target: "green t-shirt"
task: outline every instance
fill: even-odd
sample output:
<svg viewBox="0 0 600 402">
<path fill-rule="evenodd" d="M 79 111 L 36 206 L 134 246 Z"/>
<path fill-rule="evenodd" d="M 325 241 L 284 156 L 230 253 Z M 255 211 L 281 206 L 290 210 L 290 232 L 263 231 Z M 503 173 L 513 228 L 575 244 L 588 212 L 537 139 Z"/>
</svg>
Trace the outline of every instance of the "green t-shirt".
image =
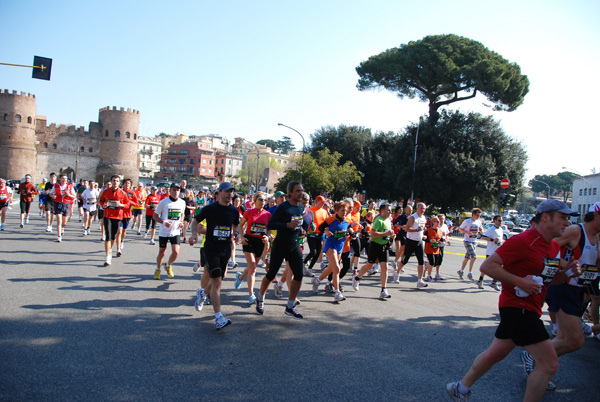
<svg viewBox="0 0 600 402">
<path fill-rule="evenodd" d="M 392 229 L 391 223 L 389 219 L 381 217 L 382 216 L 377 216 L 374 221 L 372 226 L 371 231 L 384 232 Z M 383 237 L 371 237 L 371 241 L 381 245 L 385 245 L 389 240 L 389 236 L 385 236 Z"/>
</svg>

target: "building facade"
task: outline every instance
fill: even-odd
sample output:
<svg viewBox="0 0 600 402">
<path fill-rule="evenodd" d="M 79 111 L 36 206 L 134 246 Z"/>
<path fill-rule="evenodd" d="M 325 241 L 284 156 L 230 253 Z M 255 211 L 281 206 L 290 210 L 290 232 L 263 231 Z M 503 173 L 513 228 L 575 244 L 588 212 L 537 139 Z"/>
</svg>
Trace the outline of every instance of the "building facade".
<svg viewBox="0 0 600 402">
<path fill-rule="evenodd" d="M 215 182 L 217 177 L 216 162 L 216 151 L 210 147 L 210 143 L 198 142 L 187 142 L 180 144 L 172 144 L 162 155 L 159 177 L 170 180 L 177 179 L 189 179 L 198 178 L 199 181 L 205 180 L 206 181 Z"/>
<path fill-rule="evenodd" d="M 591 174 L 593 175 L 582 176 L 581 178 L 573 180 L 573 191 L 571 208 L 579 212 L 582 216 L 589 211 L 590 206 L 596 202 L 600 201 L 600 174 Z"/>
<path fill-rule="evenodd" d="M 140 162 L 139 172 L 140 170 L 140 178 L 153 178 L 160 173 L 160 163 L 162 158 L 163 148 L 161 139 L 159 138 L 144 137 L 140 136 L 138 139 L 138 150 Z"/>
</svg>

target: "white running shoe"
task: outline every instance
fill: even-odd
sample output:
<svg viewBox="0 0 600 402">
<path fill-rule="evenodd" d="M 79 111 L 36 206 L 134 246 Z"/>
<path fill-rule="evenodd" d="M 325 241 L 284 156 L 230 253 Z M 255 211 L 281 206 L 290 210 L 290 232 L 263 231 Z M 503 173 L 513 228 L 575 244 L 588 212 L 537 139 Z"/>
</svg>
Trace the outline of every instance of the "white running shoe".
<svg viewBox="0 0 600 402">
<path fill-rule="evenodd" d="M 144 235 L 144 239 L 146 239 L 148 236 L 148 231 L 146 231 Z"/>
<path fill-rule="evenodd" d="M 206 301 L 206 296 L 204 291 L 202 288 L 198 288 L 200 289 L 197 289 L 197 297 L 195 303 L 195 308 L 197 311 L 201 311 Z"/>
<path fill-rule="evenodd" d="M 283 296 L 282 292 L 283 288 L 283 285 L 279 286 L 280 284 L 280 282 L 275 282 L 274 285 L 275 297 L 278 298 L 282 298 Z"/>
<path fill-rule="evenodd" d="M 108 255 L 107 257 L 106 255 L 104 266 L 108 266 L 111 265 L 112 257 L 112 255 Z"/>
<path fill-rule="evenodd" d="M 327 263 L 326 265 L 325 261 L 321 261 L 320 265 L 321 269 L 325 269 L 327 267 Z"/>
<path fill-rule="evenodd" d="M 458 275 L 461 280 L 463 279 L 463 275 L 464 271 L 460 270 L 458 270 L 457 273 Z"/>
<path fill-rule="evenodd" d="M 429 285 L 422 280 L 418 280 L 417 284 L 417 288 L 429 287 L 427 286 Z"/>
<path fill-rule="evenodd" d="M 52 232 L 52 227 L 51 226 L 47 226 L 46 231 L 47 232 Z"/>
<path fill-rule="evenodd" d="M 196 262 L 193 267 L 192 269 L 195 273 L 199 271 L 201 266 L 200 262 Z"/>
<path fill-rule="evenodd" d="M 155 245 L 155 243 L 154 239 L 151 239 L 149 243 L 151 245 Z"/>
<path fill-rule="evenodd" d="M 380 293 L 379 298 L 382 299 L 386 299 L 391 298 L 391 296 L 387 291 L 387 289 L 383 289 Z"/>
<path fill-rule="evenodd" d="M 343 295 L 341 291 L 336 291 L 334 298 L 334 301 L 339 302 L 346 300 L 346 299 Z"/>
<path fill-rule="evenodd" d="M 397 265 L 395 261 L 390 261 L 390 263 L 389 263 L 392 268 L 395 269 L 397 268 Z"/>
<path fill-rule="evenodd" d="M 470 271 L 467 275 L 468 280 L 472 281 L 474 280 L 471 272 Z"/>
<path fill-rule="evenodd" d="M 434 277 L 435 281 L 444 280 L 444 279 L 440 274 L 436 274 L 435 279 Z"/>
<path fill-rule="evenodd" d="M 397 284 L 399 284 L 399 275 L 395 270 L 393 273 L 393 282 Z"/>
<path fill-rule="evenodd" d="M 314 277 L 311 282 L 312 282 L 312 289 L 315 294 L 319 293 L 318 292 L 318 288 L 320 284 L 320 282 L 318 278 L 316 277 Z"/>
<path fill-rule="evenodd" d="M 359 281 L 356 275 L 352 277 L 352 286 L 355 291 L 359 291 Z"/>
<path fill-rule="evenodd" d="M 62 242 L 62 236 L 58 236 L 57 238 L 57 242 L 60 242 L 58 243 Z"/>
<path fill-rule="evenodd" d="M 477 286 L 479 289 L 483 289 L 483 284 L 481 280 L 478 280 L 477 282 Z"/>
<path fill-rule="evenodd" d="M 423 280 L 426 282 L 433 282 L 433 277 L 432 279 L 431 275 L 427 275 Z"/>
<path fill-rule="evenodd" d="M 221 316 L 221 317 L 215 319 L 216 323 L 216 330 L 218 331 L 227 326 L 231 324 L 231 320 L 224 318 L 226 317 Z"/>
</svg>

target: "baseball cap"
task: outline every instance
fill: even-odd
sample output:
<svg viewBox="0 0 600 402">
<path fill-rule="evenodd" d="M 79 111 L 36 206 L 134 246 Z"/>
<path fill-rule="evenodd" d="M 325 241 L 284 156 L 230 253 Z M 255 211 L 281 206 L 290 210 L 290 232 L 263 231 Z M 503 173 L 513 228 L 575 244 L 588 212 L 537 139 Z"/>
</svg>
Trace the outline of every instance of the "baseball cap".
<svg viewBox="0 0 600 402">
<path fill-rule="evenodd" d="M 536 214 L 553 212 L 556 211 L 572 216 L 578 216 L 579 214 L 578 212 L 571 209 L 564 203 L 560 201 L 553 199 L 549 199 L 540 203 L 536 209 Z"/>
<path fill-rule="evenodd" d="M 320 201 L 324 202 L 326 201 L 324 197 L 322 195 L 318 195 L 315 199 L 315 201 Z"/>
<path fill-rule="evenodd" d="M 592 205 L 591 205 L 588 212 L 600 212 L 600 201 L 599 201 Z"/>
<path fill-rule="evenodd" d="M 174 183 L 173 182 L 170 186 L 171 190 L 172 188 L 176 188 L 180 189 L 181 188 L 180 184 Z"/>
<path fill-rule="evenodd" d="M 5 183 L 6 183 L 6 180 L 2 178 L 0 178 L 0 182 Z"/>
<path fill-rule="evenodd" d="M 151 190 L 157 190 L 158 189 L 157 186 L 151 186 Z"/>
<path fill-rule="evenodd" d="M 285 196 L 285 193 L 281 191 L 278 191 L 274 193 L 274 197 L 278 198 L 277 197 Z"/>
<path fill-rule="evenodd" d="M 353 207 L 354 206 L 359 208 L 363 206 L 362 205 L 359 201 L 355 200 L 353 203 Z"/>
<path fill-rule="evenodd" d="M 220 184 L 216 191 L 229 191 L 235 188 L 234 187 L 230 182 L 224 182 Z"/>
</svg>

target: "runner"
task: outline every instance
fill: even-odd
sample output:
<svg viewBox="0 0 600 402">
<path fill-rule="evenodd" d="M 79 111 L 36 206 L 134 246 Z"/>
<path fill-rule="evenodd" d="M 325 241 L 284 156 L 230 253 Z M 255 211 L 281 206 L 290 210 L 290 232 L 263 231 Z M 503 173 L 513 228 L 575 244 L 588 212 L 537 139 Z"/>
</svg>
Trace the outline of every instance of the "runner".
<svg viewBox="0 0 600 402">
<path fill-rule="evenodd" d="M 48 180 L 45 178 L 43 178 L 43 182 L 38 185 L 37 187 L 38 191 L 39 205 L 39 215 L 44 218 L 45 218 L 45 202 L 47 195 L 45 192 L 45 187 L 47 183 Z"/>
<path fill-rule="evenodd" d="M 18 191 L 20 195 L 20 228 L 24 228 L 24 224 L 28 224 L 29 222 L 30 207 L 34 195 L 38 194 L 36 187 L 31 182 L 31 175 L 27 174 L 25 177 L 25 182 L 19 184 L 19 188 Z"/>
<path fill-rule="evenodd" d="M 169 195 L 166 199 L 161 200 L 153 214 L 153 219 L 161 225 L 159 229 L 159 250 L 156 262 L 156 268 L 153 279 L 160 280 L 161 267 L 162 265 L 169 277 L 173 278 L 174 274 L 172 269 L 172 265 L 177 259 L 180 249 L 180 234 L 183 227 L 183 223 L 185 208 L 185 202 L 179 196 L 181 188 L 179 184 L 173 183 L 169 189 Z M 171 244 L 171 253 L 169 257 L 168 262 L 163 264 L 163 260 L 166 255 L 167 242 Z"/>
<path fill-rule="evenodd" d="M 137 229 L 137 235 L 141 235 L 141 229 L 144 209 L 145 201 L 147 197 L 147 193 L 144 187 L 143 183 L 139 182 L 137 187 L 134 191 L 135 195 L 140 203 L 132 206 L 132 212 L 133 216 L 132 229 Z"/>
<path fill-rule="evenodd" d="M 57 218 L 57 242 L 62 242 L 62 237 L 73 202 L 77 196 L 72 184 L 67 182 L 67 175 L 63 173 L 59 178 L 59 183 L 56 183 L 49 193 L 50 197 L 54 200 L 54 212 Z"/>
<path fill-rule="evenodd" d="M 84 210 L 83 208 L 84 202 L 81 196 L 85 190 L 89 187 L 89 182 L 86 180 L 81 179 L 80 182 L 76 188 L 77 196 L 77 202 L 79 214 L 79 222 L 82 222 L 82 219 L 84 214 Z"/>
<path fill-rule="evenodd" d="M 138 206 L 142 205 L 140 199 L 139 201 L 135 193 L 132 189 L 132 180 L 128 178 L 123 181 L 123 190 L 129 199 L 128 203 L 123 207 L 123 216 L 120 225 L 119 229 L 119 233 L 117 237 L 117 257 L 121 256 L 124 244 L 124 241 L 129 224 L 132 217 L 132 206 Z"/>
<path fill-rule="evenodd" d="M 361 242 L 360 233 L 362 228 L 361 221 L 361 214 L 360 212 L 361 206 L 360 202 L 355 200 L 353 204 L 352 210 L 350 214 L 350 219 L 352 227 L 354 232 L 351 236 L 350 241 L 350 246 L 352 250 L 353 255 L 351 260 L 351 264 L 353 268 L 353 274 L 358 273 L 358 269 L 360 260 L 361 246 Z"/>
<path fill-rule="evenodd" d="M 183 243 L 186 243 L 186 235 L 187 229 L 191 222 L 193 218 L 196 205 L 194 194 L 192 190 L 188 189 L 183 199 L 186 204 L 184 219 L 184 226 L 182 230 L 182 239 Z"/>
<path fill-rule="evenodd" d="M 156 186 L 152 186 L 149 194 L 145 201 L 146 219 L 146 229 L 144 237 L 146 239 L 150 231 L 150 244 L 154 246 L 155 242 L 154 239 L 156 222 L 153 218 L 154 213 L 157 207 L 161 200 L 161 197 L 158 193 L 158 189 Z"/>
<path fill-rule="evenodd" d="M 46 232 L 51 232 L 55 215 L 55 211 L 54 200 L 49 194 L 54 187 L 57 181 L 57 176 L 53 171 L 50 176 L 50 181 L 46 185 L 44 189 L 44 193 L 46 194 L 45 203 L 46 221 L 47 225 Z"/>
<path fill-rule="evenodd" d="M 387 287 L 388 269 L 387 265 L 388 255 L 387 246 L 390 240 L 394 240 L 394 233 L 389 218 L 391 211 L 391 205 L 384 203 L 379 207 L 379 214 L 374 221 L 370 233 L 371 240 L 369 244 L 367 263 L 363 266 L 358 274 L 353 276 L 352 283 L 354 290 L 358 291 L 360 281 L 364 274 L 371 269 L 376 262 L 379 262 L 381 271 L 380 275 L 381 283 L 381 291 L 379 297 L 381 299 L 387 299 L 392 297 L 387 291 Z"/>
<path fill-rule="evenodd" d="M 304 267 L 303 274 L 309 277 L 314 277 L 314 274 L 312 270 L 318 260 L 321 253 L 322 245 L 322 232 L 318 229 L 328 216 L 328 212 L 323 207 L 325 203 L 325 198 L 320 195 L 315 198 L 315 204 L 309 209 L 311 214 L 313 224 L 313 229 L 309 229 L 307 236 L 309 248 L 309 252 L 303 261 Z M 307 267 L 306 265 L 310 260 L 310 263 Z"/>
<path fill-rule="evenodd" d="M 404 255 L 405 246 L 406 242 L 406 234 L 407 234 L 405 225 L 408 221 L 408 217 L 412 214 L 412 205 L 407 205 L 404 213 L 400 215 L 395 219 L 393 223 L 395 227 L 398 227 L 398 234 L 396 240 L 396 253 L 394 261 L 392 265 L 395 269 L 399 260 L 401 261 Z M 399 243 L 399 249 L 398 246 L 398 241 Z"/>
<path fill-rule="evenodd" d="M 105 190 L 100 196 L 100 203 L 104 209 L 103 217 L 105 241 L 105 253 L 106 253 L 104 266 L 111 266 L 112 256 L 112 249 L 115 243 L 119 244 L 118 237 L 121 221 L 123 218 L 123 209 L 130 204 L 130 199 L 123 190 L 119 188 L 120 178 L 117 174 L 111 177 L 111 187 Z M 121 254 L 117 252 L 117 258 Z"/>
<path fill-rule="evenodd" d="M 205 245 L 204 249 L 207 266 L 210 276 L 209 284 L 210 290 L 210 297 L 215 314 L 216 329 L 219 330 L 231 324 L 231 320 L 225 318 L 221 311 L 221 293 L 222 281 L 226 274 L 228 260 L 231 254 L 232 240 L 239 242 L 239 211 L 231 204 L 234 188 L 230 182 L 222 182 L 218 188 L 217 201 L 201 209 L 192 222 L 191 236 L 189 240 L 190 246 L 197 242 L 198 233 L 205 233 Z M 203 289 L 199 288 L 197 292 L 197 304 L 205 297 Z M 206 219 L 206 226 L 199 224 Z"/>
<path fill-rule="evenodd" d="M 399 283 L 399 275 L 401 271 L 408 262 L 413 252 L 414 252 L 418 262 L 417 269 L 417 288 L 427 287 L 429 285 L 422 280 L 424 272 L 424 258 L 423 235 L 425 229 L 426 219 L 425 215 L 426 205 L 421 202 L 417 204 L 417 211 L 410 216 L 406 224 L 406 229 L 407 235 L 403 257 L 394 274 L 394 283 Z"/>
<path fill-rule="evenodd" d="M 469 272 L 467 276 L 469 280 L 473 281 L 472 271 L 477 257 L 476 249 L 477 233 L 483 234 L 483 226 L 481 221 L 479 218 L 482 211 L 478 208 L 474 208 L 472 211 L 472 216 L 463 221 L 459 228 L 459 232 L 464 234 L 464 238 L 463 243 L 466 250 L 465 256 L 461 267 L 457 272 L 460 278 L 463 279 L 464 270 L 468 262 L 470 261 Z"/>
<path fill-rule="evenodd" d="M 447 392 L 454 401 L 467 401 L 471 394 L 470 389 L 476 381 L 492 368 L 496 363 L 502 360 L 517 346 L 522 346 L 535 358 L 537 364 L 528 377 L 524 401 L 538 401 L 548 386 L 551 378 L 558 369 L 558 358 L 541 318 L 547 283 L 560 283 L 568 278 L 563 272 L 554 275 L 557 269 L 560 246 L 553 239 L 562 235 L 569 224 L 568 216 L 577 216 L 577 212 L 570 209 L 563 203 L 556 200 L 545 200 L 536 208 L 535 227 L 511 238 L 491 256 L 484 261 L 480 269 L 483 273 L 503 282 L 499 302 L 500 322 L 491 345 L 475 359 L 470 369 L 461 381 L 447 384 Z M 578 271 L 577 264 L 572 261 L 566 268 L 571 272 Z"/>
<path fill-rule="evenodd" d="M 440 265 L 439 269 L 434 278 L 435 281 L 444 280 L 439 271 L 441 270 L 441 266 L 443 262 L 444 258 L 444 250 L 446 245 L 450 245 L 450 240 L 449 238 L 450 230 L 446 222 L 446 216 L 443 214 L 439 214 L 438 219 L 440 223 L 440 228 L 442 231 L 442 238 L 440 242 L 440 254 L 439 261 Z"/>
<path fill-rule="evenodd" d="M 441 263 L 440 246 L 442 240 L 443 234 L 442 230 L 439 227 L 440 223 L 437 216 L 431 220 L 432 227 L 427 229 L 424 233 L 425 251 L 429 264 L 428 265 L 428 273 L 424 280 L 425 282 L 433 282 L 432 271 L 434 266 L 438 277 L 439 273 Z"/>
<path fill-rule="evenodd" d="M 94 188 L 93 182 L 81 195 L 83 202 L 84 217 L 83 221 L 84 227 L 83 231 L 83 235 L 86 236 L 90 234 L 90 230 L 94 214 L 97 208 L 97 204 L 99 197 L 99 189 Z"/>
<path fill-rule="evenodd" d="M 583 223 L 567 228 L 562 236 L 556 239 L 559 245 L 566 248 L 563 257 L 567 261 L 576 259 L 581 267 L 582 275 L 572 272 L 566 275 L 570 277 L 567 282 L 548 287 L 546 302 L 549 306 L 548 310 L 555 316 L 557 324 L 557 336 L 552 340 L 552 344 L 558 356 L 577 351 L 584 345 L 585 340 L 581 322 L 581 318 L 585 311 L 587 304 L 585 300 L 586 293 L 592 296 L 598 296 L 598 263 L 600 259 L 600 250 L 598 244 L 598 236 L 600 232 L 600 201 L 592 205 L 584 216 Z M 522 351 L 521 356 L 526 374 L 530 373 L 536 365 L 536 360 L 526 351 Z"/>
<path fill-rule="evenodd" d="M 504 240 L 504 234 L 502 228 L 502 216 L 498 215 L 494 215 L 492 222 L 493 224 L 489 227 L 481 237 L 482 239 L 487 241 L 486 258 L 489 258 L 502 244 Z M 477 285 L 479 289 L 483 289 L 483 284 L 484 274 L 480 272 L 480 276 Z M 493 279 L 490 285 L 492 288 L 499 291 L 500 290 L 497 284 L 497 281 Z"/>
<path fill-rule="evenodd" d="M 304 208 L 301 202 L 304 189 L 301 183 L 296 181 L 290 181 L 287 186 L 289 200 L 280 204 L 272 215 L 267 227 L 271 230 L 277 230 L 277 235 L 273 243 L 269 270 L 261 283 L 256 310 L 260 315 L 264 314 L 264 300 L 268 287 L 276 276 L 282 264 L 284 259 L 288 262 L 293 273 L 293 280 L 288 282 L 289 297 L 285 311 L 286 315 L 299 319 L 304 318 L 295 307 L 296 299 L 302 284 L 303 270 L 302 252 L 298 240 L 301 231 L 300 228 L 303 222 Z"/>
<path fill-rule="evenodd" d="M 332 285 L 335 293 L 334 300 L 338 302 L 346 300 L 340 289 L 340 260 L 348 234 L 354 233 L 349 221 L 346 217 L 351 207 L 351 203 L 347 202 L 339 202 L 334 204 L 335 215 L 326 219 L 318 228 L 320 232 L 325 234 L 326 240 L 324 250 L 329 260 L 328 268 L 322 274 L 323 278 L 331 272 L 332 274 Z M 313 291 L 317 294 L 320 278 L 313 278 Z"/>
<path fill-rule="evenodd" d="M 254 285 L 255 281 L 256 265 L 260 258 L 266 245 L 270 241 L 267 225 L 271 215 L 264 207 L 266 200 L 266 194 L 262 192 L 256 192 L 254 195 L 254 208 L 247 210 L 244 214 L 239 225 L 241 230 L 246 229 L 241 241 L 247 264 L 247 268 L 243 272 L 237 272 L 236 277 L 235 288 L 240 289 L 243 279 L 247 279 L 249 296 L 249 304 L 256 303 L 256 297 L 254 293 Z"/>
<path fill-rule="evenodd" d="M 13 193 L 12 189 L 6 185 L 6 180 L 1 178 L 0 179 L 0 220 L 1 218 L 0 226 L 0 230 L 5 230 L 5 224 L 6 214 L 8 209 L 12 203 Z"/>
</svg>

